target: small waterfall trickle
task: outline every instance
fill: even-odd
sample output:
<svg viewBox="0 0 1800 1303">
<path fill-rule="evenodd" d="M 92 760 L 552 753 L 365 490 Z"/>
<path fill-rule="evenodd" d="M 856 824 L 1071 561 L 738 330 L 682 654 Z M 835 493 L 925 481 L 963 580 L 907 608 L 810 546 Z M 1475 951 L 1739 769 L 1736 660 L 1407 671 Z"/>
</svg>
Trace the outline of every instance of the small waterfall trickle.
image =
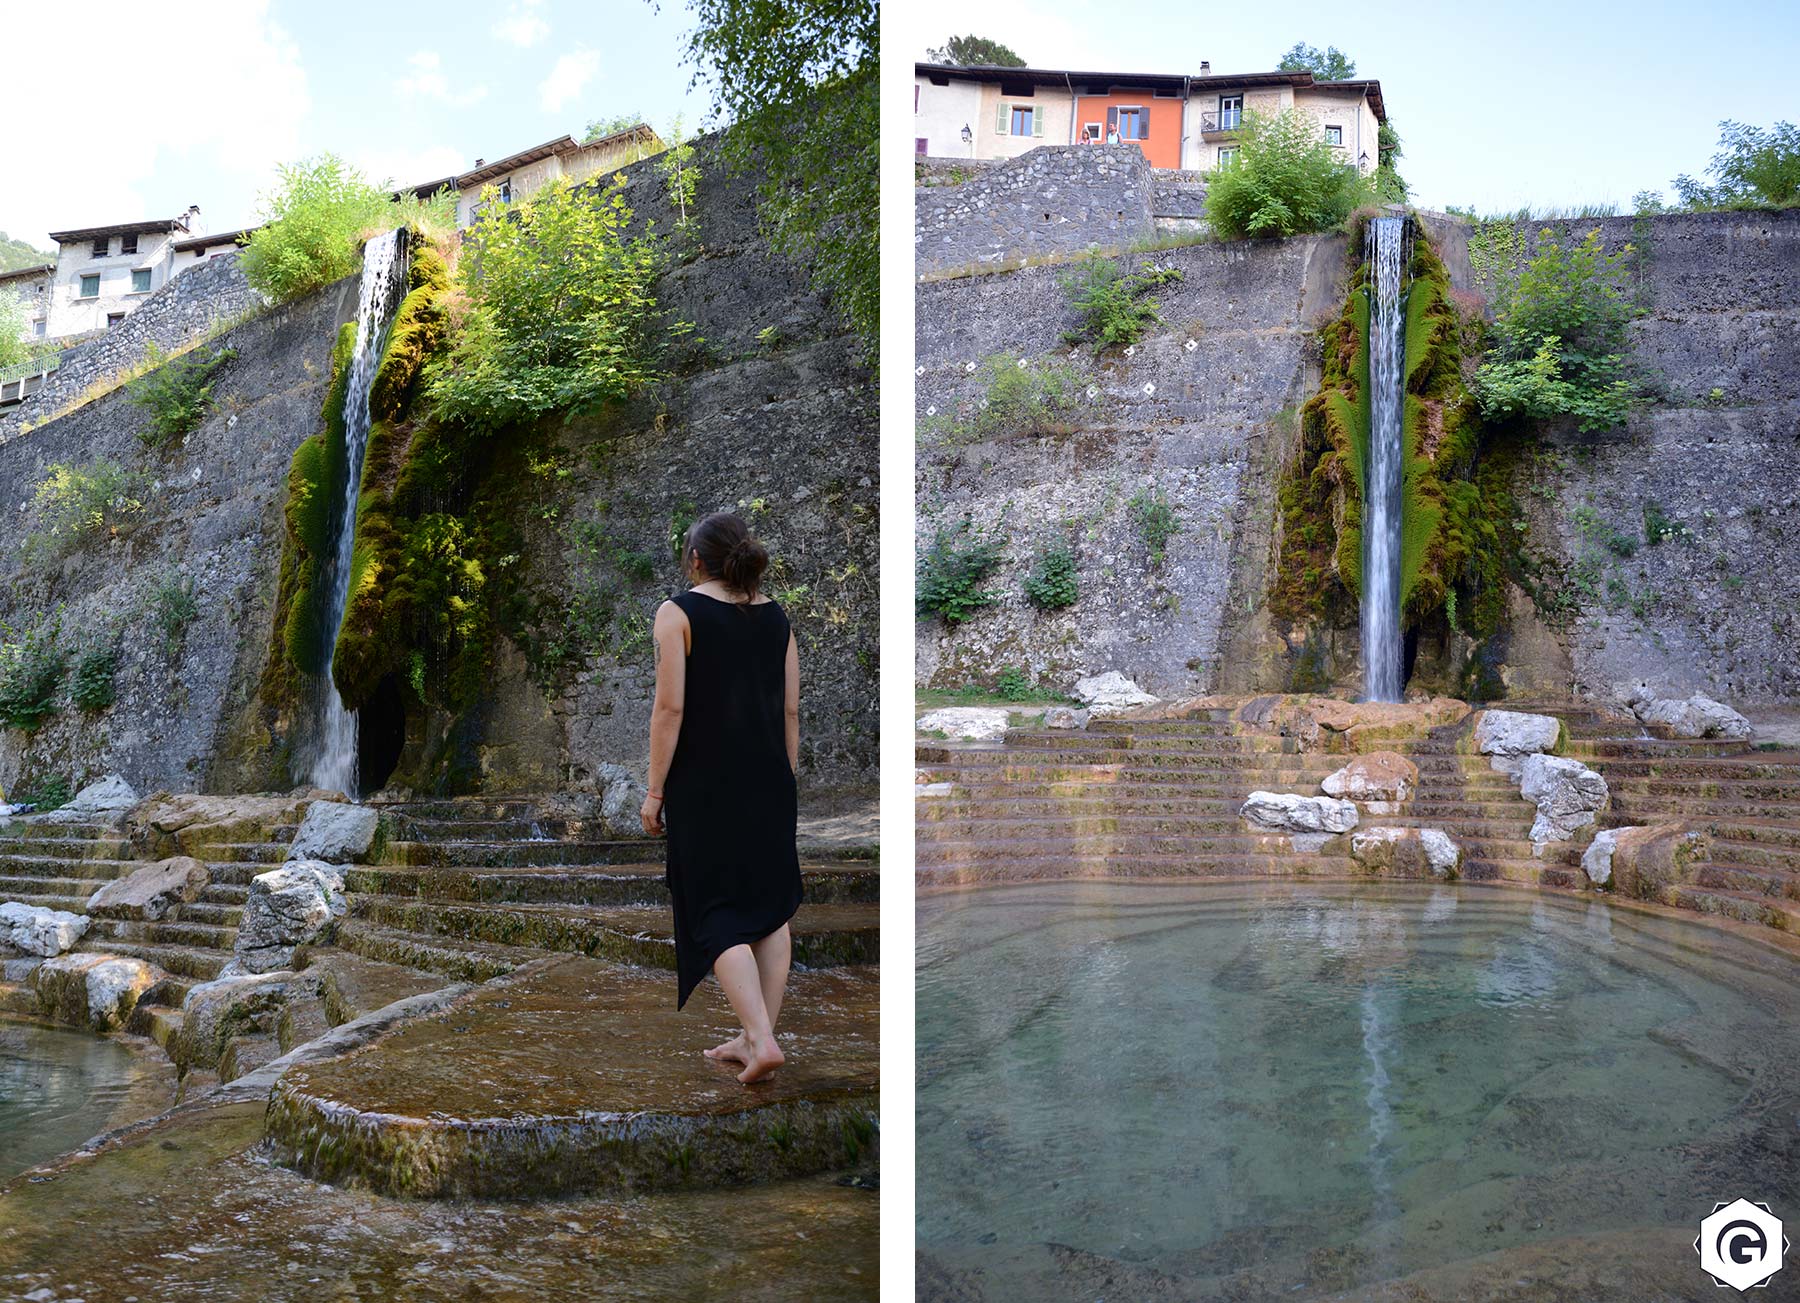
<svg viewBox="0 0 1800 1303">
<path fill-rule="evenodd" d="M 353 565 L 356 511 L 370 426 L 370 391 L 382 354 L 389 324 L 404 295 L 408 258 L 404 228 L 369 239 L 364 246 L 355 344 L 344 398 L 345 477 L 334 521 L 336 532 L 332 550 L 321 566 L 321 589 L 324 599 L 320 629 L 324 643 L 316 663 L 324 666 L 315 683 L 312 736 L 304 768 L 314 786 L 358 796 L 358 713 L 346 709 L 332 676 L 331 661 L 347 605 Z"/>
<path fill-rule="evenodd" d="M 1367 699 L 1375 701 L 1400 701 L 1403 693 L 1402 648 L 1399 605 L 1401 580 L 1405 314 L 1401 283 L 1406 263 L 1407 217 L 1380 217 L 1367 222 L 1364 253 L 1369 267 L 1369 433 L 1365 478 L 1363 574 L 1361 610 L 1361 639 L 1365 666 Z"/>
</svg>

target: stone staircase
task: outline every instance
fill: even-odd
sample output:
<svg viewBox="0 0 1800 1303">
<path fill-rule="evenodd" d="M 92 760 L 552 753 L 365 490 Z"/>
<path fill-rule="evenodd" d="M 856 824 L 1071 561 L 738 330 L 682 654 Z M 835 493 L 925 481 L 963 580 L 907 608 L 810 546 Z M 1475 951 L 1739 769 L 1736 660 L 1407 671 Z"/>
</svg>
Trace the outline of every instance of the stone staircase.
<svg viewBox="0 0 1800 1303">
<path fill-rule="evenodd" d="M 1124 718 L 1092 721 L 1085 730 L 1012 729 L 1000 743 L 922 743 L 918 746 L 917 877 L 921 886 L 1070 877 L 1360 876 L 1346 836 L 1335 837 L 1313 854 L 1298 853 L 1239 819 L 1238 808 L 1253 789 L 1317 796 L 1321 780 L 1349 759 L 1348 752 L 1305 751 L 1296 738 L 1255 730 L 1221 707 L 1182 719 Z M 1613 794 L 1597 828 L 1685 821 L 1711 835 L 1712 859 L 1691 883 L 1672 888 L 1664 903 L 1800 932 L 1800 751 L 1760 751 L 1745 742 L 1654 737 L 1636 722 L 1577 705 L 1508 702 L 1505 709 L 1554 715 L 1564 723 L 1564 753 L 1603 774 Z M 1419 788 L 1395 815 L 1362 813 L 1358 827 L 1398 826 L 1442 829 L 1462 847 L 1464 879 L 1568 889 L 1588 887 L 1579 859 L 1590 837 L 1537 847 L 1528 838 L 1535 811 L 1511 779 L 1472 751 L 1473 715 L 1412 739 L 1369 740 L 1359 750 L 1398 750 L 1419 767 Z"/>
</svg>

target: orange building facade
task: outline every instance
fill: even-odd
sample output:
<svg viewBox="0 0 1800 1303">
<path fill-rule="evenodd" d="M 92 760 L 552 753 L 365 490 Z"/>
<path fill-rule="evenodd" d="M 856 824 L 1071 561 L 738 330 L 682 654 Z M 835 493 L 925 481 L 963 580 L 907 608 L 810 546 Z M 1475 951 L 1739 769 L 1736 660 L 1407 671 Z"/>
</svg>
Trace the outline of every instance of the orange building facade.
<svg viewBox="0 0 1800 1303">
<path fill-rule="evenodd" d="M 1096 143 L 1111 142 L 1116 134 L 1118 143 L 1138 143 L 1153 167 L 1173 169 L 1180 168 L 1183 138 L 1183 98 L 1176 92 L 1159 92 L 1148 88 L 1140 90 L 1114 86 L 1104 95 L 1077 94 L 1075 101 L 1075 129 L 1077 141 Z"/>
</svg>

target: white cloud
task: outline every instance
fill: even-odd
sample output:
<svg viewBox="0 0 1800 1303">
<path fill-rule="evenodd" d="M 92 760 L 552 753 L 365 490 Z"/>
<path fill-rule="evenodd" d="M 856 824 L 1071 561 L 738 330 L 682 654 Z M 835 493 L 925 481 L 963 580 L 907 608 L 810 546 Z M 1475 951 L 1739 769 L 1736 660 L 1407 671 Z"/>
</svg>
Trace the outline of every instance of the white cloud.
<svg viewBox="0 0 1800 1303">
<path fill-rule="evenodd" d="M 537 14 L 543 0 L 519 0 L 508 6 L 506 15 L 493 25 L 493 36 L 523 48 L 527 48 L 543 40 L 549 33 L 549 25 Z"/>
<path fill-rule="evenodd" d="M 197 68 L 203 59 L 205 74 L 181 78 L 147 120 L 126 90 L 71 92 L 65 60 L 38 58 L 9 59 L 6 74 L 9 103 L 41 106 L 56 141 L 81 142 L 78 155 L 55 149 L 39 155 L 39 184 L 0 186 L 0 229 L 43 247 L 47 231 L 169 215 L 197 202 L 210 229 L 222 231 L 251 219 L 256 193 L 272 182 L 275 163 L 297 157 L 301 125 L 312 107 L 297 45 L 269 16 L 269 0 L 196 0 L 183 7 L 179 23 L 145 22 L 142 6 L 129 0 L 96 0 L 81 12 L 86 31 L 130 31 L 133 65 L 146 68 Z M 191 190 L 171 193 L 168 176 L 194 177 Z M 149 211 L 153 189 L 157 211 Z"/>
<path fill-rule="evenodd" d="M 442 70 L 440 56 L 434 51 L 422 51 L 413 54 L 406 62 L 411 72 L 395 81 L 395 92 L 403 98 L 427 98 L 441 100 L 449 100 L 449 83 Z"/>
<path fill-rule="evenodd" d="M 599 52 L 585 49 L 577 49 L 558 58 L 547 78 L 539 85 L 540 104 L 547 111 L 559 110 L 579 96 L 587 84 L 598 71 L 600 59 Z"/>
</svg>

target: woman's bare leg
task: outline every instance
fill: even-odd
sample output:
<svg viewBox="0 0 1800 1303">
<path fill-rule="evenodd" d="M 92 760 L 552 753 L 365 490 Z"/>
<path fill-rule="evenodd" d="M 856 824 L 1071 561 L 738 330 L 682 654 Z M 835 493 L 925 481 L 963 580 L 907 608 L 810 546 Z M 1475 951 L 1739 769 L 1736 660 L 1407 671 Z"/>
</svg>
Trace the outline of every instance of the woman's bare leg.
<svg viewBox="0 0 1800 1303">
<path fill-rule="evenodd" d="M 784 924 L 780 929 L 750 946 L 756 962 L 765 1009 L 772 1032 L 777 1024 L 784 1000 L 786 983 L 791 965 L 791 937 L 789 926 Z M 745 1036 L 741 1033 L 726 1042 L 703 1052 L 707 1058 L 745 1063 Z"/>
<path fill-rule="evenodd" d="M 741 1063 L 744 1069 L 736 1077 L 741 1082 L 750 1083 L 767 1076 L 782 1064 L 784 1057 L 775 1040 L 763 996 L 756 959 L 749 945 L 738 945 L 727 950 L 715 961 L 713 972 L 744 1029 Z"/>
</svg>

